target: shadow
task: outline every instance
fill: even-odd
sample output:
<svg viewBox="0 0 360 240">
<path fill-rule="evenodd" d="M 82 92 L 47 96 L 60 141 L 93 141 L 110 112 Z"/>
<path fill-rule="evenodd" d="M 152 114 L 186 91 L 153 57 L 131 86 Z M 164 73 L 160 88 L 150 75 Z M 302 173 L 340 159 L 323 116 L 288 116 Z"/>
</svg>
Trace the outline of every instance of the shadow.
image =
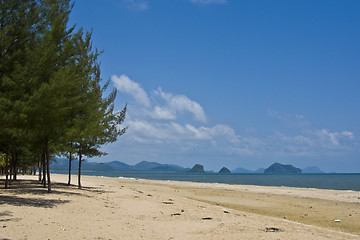
<svg viewBox="0 0 360 240">
<path fill-rule="evenodd" d="M 15 180 L 17 181 L 12 181 L 11 186 L 10 184 L 8 188 L 1 187 L 0 189 L 3 189 L 10 193 L 17 194 L 22 194 L 43 195 L 48 194 L 48 190 L 47 187 L 43 187 L 43 186 L 39 181 L 35 180 Z M 52 183 L 52 189 L 51 194 L 56 194 L 70 196 L 72 195 L 89 197 L 89 196 L 80 192 L 75 192 L 80 189 L 73 185 L 69 185 L 61 183 Z M 1 186 L 2 184 L 5 181 L 0 181 Z M 1 193 L 0 196 L 1 198 Z"/>
<path fill-rule="evenodd" d="M 70 202 L 69 200 L 61 200 L 47 199 L 32 197 L 25 196 L 21 197 L 21 195 L 46 196 L 53 196 L 57 195 L 70 196 L 80 196 L 89 198 L 92 196 L 86 193 L 89 193 L 101 194 L 113 192 L 104 190 L 94 187 L 82 187 L 80 190 L 77 185 L 69 185 L 65 183 L 52 182 L 52 189 L 51 193 L 46 192 L 49 189 L 43 187 L 43 185 L 37 180 L 20 180 L 12 181 L 8 188 L 5 189 L 4 186 L 5 181 L 2 178 L 0 181 L 0 186 L 2 186 L 0 189 L 0 205 L 5 204 L 16 206 L 27 206 L 47 208 L 51 208 L 55 206 L 60 204 L 64 204 Z M 0 213 L 1 217 L 1 214 L 9 214 L 4 212 L 5 213 Z"/>
<path fill-rule="evenodd" d="M 82 187 L 81 190 L 93 193 L 97 193 L 101 194 L 106 193 L 114 193 L 114 191 L 111 191 L 101 190 L 97 188 L 91 187 Z"/>
<path fill-rule="evenodd" d="M 0 217 L 8 216 L 12 216 L 12 212 L 7 210 L 3 212 L 0 212 Z"/>
<path fill-rule="evenodd" d="M 14 196 L 1 196 L 0 194 L 0 205 L 2 204 L 6 204 L 14 206 L 27 206 L 34 207 L 51 208 L 57 205 L 62 204 L 68 203 L 71 201 L 67 200 L 60 200 L 50 199 L 30 198 L 28 197 L 26 198 Z"/>
<path fill-rule="evenodd" d="M 46 199 L 37 197 L 25 196 L 18 196 L 21 195 L 30 195 L 47 196 L 64 195 L 68 196 L 73 195 L 78 195 L 87 196 L 87 195 L 75 191 L 70 187 L 68 185 L 66 190 L 63 185 L 55 183 L 52 186 L 52 190 L 51 194 L 47 193 L 47 188 L 45 188 L 36 180 L 17 180 L 11 182 L 11 185 L 7 188 L 2 187 L 0 190 L 0 206 L 4 204 L 15 206 L 25 206 L 47 208 L 51 208 L 57 205 L 69 203 L 69 200 Z M 0 216 L 11 216 L 12 213 L 9 210 L 4 212 L 0 212 Z M 1 184 L 5 183 L 3 179 L 0 183 Z"/>
<path fill-rule="evenodd" d="M 21 218 L 10 218 L 6 219 L 0 219 L 0 222 L 6 222 L 13 221 L 17 222 L 21 220 Z"/>
</svg>

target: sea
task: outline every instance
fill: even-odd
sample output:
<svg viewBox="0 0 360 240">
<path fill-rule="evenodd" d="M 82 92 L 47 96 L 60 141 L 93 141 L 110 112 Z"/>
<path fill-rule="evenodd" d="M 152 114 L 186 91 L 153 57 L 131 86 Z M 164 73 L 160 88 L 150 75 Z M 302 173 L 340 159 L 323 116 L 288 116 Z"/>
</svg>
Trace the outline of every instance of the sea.
<svg viewBox="0 0 360 240">
<path fill-rule="evenodd" d="M 355 173 L 341 174 L 337 173 L 325 174 L 236 174 L 232 173 L 230 174 L 208 173 L 190 173 L 186 172 L 178 173 L 122 173 L 115 171 L 105 171 L 101 172 L 85 171 L 81 174 L 86 175 L 120 178 L 147 179 L 154 180 L 179 181 L 209 183 L 218 183 L 231 184 L 248 185 L 271 186 L 304 188 L 321 189 L 346 190 L 351 191 L 360 191 L 360 173 Z M 66 174 L 66 171 L 52 171 L 55 173 L 59 173 Z M 75 171 L 73 174 L 77 174 Z"/>
</svg>

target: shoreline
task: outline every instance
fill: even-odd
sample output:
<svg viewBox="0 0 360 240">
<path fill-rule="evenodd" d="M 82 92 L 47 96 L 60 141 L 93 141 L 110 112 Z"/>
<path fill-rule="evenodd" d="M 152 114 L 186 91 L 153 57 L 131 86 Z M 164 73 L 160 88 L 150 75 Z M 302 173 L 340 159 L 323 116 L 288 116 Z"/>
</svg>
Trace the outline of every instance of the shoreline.
<svg viewBox="0 0 360 240">
<path fill-rule="evenodd" d="M 116 178 L 122 179 L 137 180 L 160 181 L 170 182 L 189 183 L 196 183 L 215 184 L 222 184 L 232 186 L 232 185 L 237 186 L 247 187 L 247 186 L 251 188 L 254 187 L 263 187 L 268 188 L 266 187 L 273 188 L 271 187 L 278 188 L 301 189 L 308 190 L 318 190 L 323 191 L 321 190 L 330 191 L 340 191 L 349 192 L 360 193 L 360 191 L 354 190 L 340 189 L 336 189 L 316 188 L 312 187 L 306 188 L 308 187 L 302 187 L 282 186 L 264 185 L 244 184 L 233 184 L 229 183 L 213 182 L 197 182 L 187 181 L 167 180 L 147 179 L 143 178 L 127 177 L 121 177 L 123 176 L 117 177 L 106 176 L 100 175 L 102 176 L 92 175 L 84 175 L 87 176 L 99 177 Z M 58 174 L 60 175 L 65 175 L 67 174 Z M 51 173 L 53 174 L 57 174 L 59 173 Z M 356 175 L 358 175 L 357 172 Z"/>
<path fill-rule="evenodd" d="M 144 172 L 124 173 L 115 171 L 113 172 L 83 172 L 83 175 L 93 176 L 116 177 L 123 177 L 153 180 L 168 181 L 193 182 L 228 184 L 258 186 L 281 187 L 302 188 L 324 190 L 334 190 L 353 191 L 360 192 L 360 187 L 358 183 L 360 180 L 360 173 L 322 174 L 227 174 L 207 173 L 203 174 L 189 173 L 160 173 L 152 172 L 148 173 Z M 67 172 L 55 172 L 55 174 L 67 174 Z M 73 174 L 77 174 L 77 172 L 73 172 Z"/>
<path fill-rule="evenodd" d="M 251 185 L 239 185 L 152 180 L 93 176 L 83 175 L 82 182 L 84 189 L 80 190 L 74 185 L 66 186 L 68 175 L 51 174 L 54 182 L 53 193 L 47 195 L 42 187 L 35 186 L 30 190 L 20 188 L 0 189 L 0 238 L 17 239 L 35 239 L 36 234 L 42 234 L 41 238 L 60 239 L 138 239 L 237 239 L 254 239 L 258 238 L 271 239 L 360 239 L 360 192 L 352 192 L 337 190 L 325 190 L 285 187 L 271 187 Z M 37 176 L 20 176 L 20 183 L 37 179 Z M 56 222 L 58 227 L 47 229 Z M 71 182 L 76 183 L 74 175 Z M 338 218 L 342 222 L 335 222 Z M 52 219 L 49 223 L 46 218 Z"/>
</svg>

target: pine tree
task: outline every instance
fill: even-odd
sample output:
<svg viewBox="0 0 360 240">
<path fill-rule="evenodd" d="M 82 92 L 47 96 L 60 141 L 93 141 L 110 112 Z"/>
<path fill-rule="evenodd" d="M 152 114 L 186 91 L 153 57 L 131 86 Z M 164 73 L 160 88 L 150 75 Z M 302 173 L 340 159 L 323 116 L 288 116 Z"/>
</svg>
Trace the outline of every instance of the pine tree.
<svg viewBox="0 0 360 240">
<path fill-rule="evenodd" d="M 18 168 L 27 168 L 37 165 L 42 165 L 44 186 L 46 186 L 45 174 L 47 177 L 48 192 L 51 192 L 50 171 L 49 167 L 52 156 L 69 152 L 70 164 L 74 154 L 77 153 L 79 160 L 79 186 L 80 188 L 81 164 L 83 157 L 99 156 L 105 154 L 99 150 L 101 145 L 115 141 L 117 137 L 125 133 L 126 128 L 119 128 L 125 119 L 126 107 L 120 112 L 114 112 L 114 102 L 116 95 L 116 89 L 107 97 L 103 96 L 110 82 L 101 87 L 100 68 L 97 59 L 100 53 L 92 48 L 91 33 L 80 29 L 74 33 L 74 27 L 68 28 L 69 16 L 73 5 L 67 0 L 0 0 L 0 131 L 0 152 L 7 177 L 9 172 L 10 160 L 15 176 Z M 71 168 L 69 168 L 69 185 L 70 181 Z M 8 183 L 6 179 L 6 188 Z"/>
<path fill-rule="evenodd" d="M 34 37 L 38 32 L 39 27 L 38 20 L 36 0 L 23 1 L 19 0 L 4 0 L 0 2 L 0 137 L 1 147 L 0 152 L 5 152 L 6 156 L 5 172 L 6 176 L 5 187 L 8 186 L 8 173 L 9 162 L 11 158 L 11 146 L 17 145 L 15 138 L 19 139 L 23 138 L 25 133 L 23 128 L 25 120 L 25 116 L 23 110 L 28 92 L 28 84 L 26 79 L 29 74 L 27 70 L 27 64 L 30 60 L 29 52 L 34 44 Z"/>
</svg>

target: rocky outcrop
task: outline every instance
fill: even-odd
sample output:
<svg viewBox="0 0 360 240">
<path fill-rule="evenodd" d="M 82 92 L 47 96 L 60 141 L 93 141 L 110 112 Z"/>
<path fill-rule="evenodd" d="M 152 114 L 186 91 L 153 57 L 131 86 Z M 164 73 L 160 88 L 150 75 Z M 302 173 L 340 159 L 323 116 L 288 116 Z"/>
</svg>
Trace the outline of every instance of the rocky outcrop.
<svg viewBox="0 0 360 240">
<path fill-rule="evenodd" d="M 193 168 L 187 171 L 189 172 L 193 172 L 204 173 L 205 171 L 203 165 L 197 164 L 195 164 Z"/>
<path fill-rule="evenodd" d="M 218 172 L 221 173 L 231 173 L 231 172 L 228 168 L 224 167 Z"/>
<path fill-rule="evenodd" d="M 279 163 L 274 163 L 268 168 L 264 170 L 264 173 L 267 174 L 298 174 L 302 173 L 302 170 L 291 165 L 283 165 Z"/>
</svg>

